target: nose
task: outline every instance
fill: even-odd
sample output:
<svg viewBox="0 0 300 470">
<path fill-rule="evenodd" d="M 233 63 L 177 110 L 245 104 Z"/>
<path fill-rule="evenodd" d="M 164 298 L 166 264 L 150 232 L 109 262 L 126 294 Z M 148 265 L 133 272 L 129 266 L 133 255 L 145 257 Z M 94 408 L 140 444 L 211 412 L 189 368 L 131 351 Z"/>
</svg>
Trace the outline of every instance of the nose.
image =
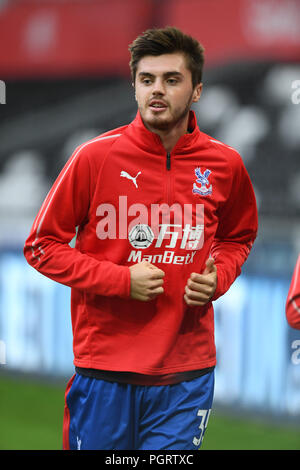
<svg viewBox="0 0 300 470">
<path fill-rule="evenodd" d="M 162 80 L 159 78 L 157 78 L 153 84 L 152 93 L 152 94 L 156 96 L 157 95 L 164 95 L 165 93 L 164 85 L 163 80 Z"/>
</svg>

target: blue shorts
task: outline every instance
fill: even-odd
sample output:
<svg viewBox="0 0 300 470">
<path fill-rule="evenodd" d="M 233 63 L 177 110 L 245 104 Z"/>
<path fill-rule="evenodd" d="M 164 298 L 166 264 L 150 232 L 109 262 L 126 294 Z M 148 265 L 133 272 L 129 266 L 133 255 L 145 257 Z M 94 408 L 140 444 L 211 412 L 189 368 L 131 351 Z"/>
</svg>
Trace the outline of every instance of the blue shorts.
<svg viewBox="0 0 300 470">
<path fill-rule="evenodd" d="M 200 448 L 208 421 L 212 405 L 214 388 L 214 370 L 198 378 L 172 385 L 156 386 L 143 386 L 110 382 L 75 374 L 69 382 L 66 390 L 63 432 L 63 449 L 69 450 L 196 450 Z"/>
</svg>

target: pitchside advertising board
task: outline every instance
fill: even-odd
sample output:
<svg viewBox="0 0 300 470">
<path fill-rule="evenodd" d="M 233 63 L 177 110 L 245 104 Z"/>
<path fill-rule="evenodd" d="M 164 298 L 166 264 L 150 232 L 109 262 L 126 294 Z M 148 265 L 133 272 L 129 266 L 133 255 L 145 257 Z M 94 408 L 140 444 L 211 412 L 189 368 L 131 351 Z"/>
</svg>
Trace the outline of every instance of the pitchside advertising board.
<svg viewBox="0 0 300 470">
<path fill-rule="evenodd" d="M 292 329 L 287 325 L 284 308 L 290 280 L 242 274 L 235 282 L 228 292 L 214 303 L 215 313 L 215 333 L 217 352 L 215 403 L 230 407 L 239 408 L 277 415 L 284 415 L 300 418 L 300 332 Z M 45 278 L 28 265 L 21 253 L 9 252 L 0 254 L 0 333 L 1 359 L 0 370 L 10 370 L 64 377 L 68 377 L 73 374 L 72 334 L 70 315 L 70 289 Z M 146 233 L 150 241 L 152 236 Z M 140 241 L 146 240 L 142 235 Z"/>
</svg>

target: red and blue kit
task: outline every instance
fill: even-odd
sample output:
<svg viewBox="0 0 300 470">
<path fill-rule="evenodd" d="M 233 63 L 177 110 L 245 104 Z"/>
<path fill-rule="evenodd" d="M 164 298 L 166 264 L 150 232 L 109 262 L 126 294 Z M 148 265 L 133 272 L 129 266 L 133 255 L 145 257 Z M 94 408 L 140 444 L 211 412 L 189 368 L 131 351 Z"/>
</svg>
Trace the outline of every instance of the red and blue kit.
<svg viewBox="0 0 300 470">
<path fill-rule="evenodd" d="M 184 300 L 185 286 L 192 272 L 202 273 L 209 255 L 215 259 L 218 281 L 213 301 L 226 292 L 239 274 L 256 237 L 257 229 L 257 210 L 254 192 L 242 159 L 237 151 L 205 134 L 199 130 L 194 112 L 190 112 L 189 132 L 180 138 L 170 154 L 166 152 L 159 137 L 145 128 L 139 113 L 130 124 L 101 135 L 78 147 L 65 165 L 45 200 L 35 220 L 23 251 L 28 263 L 44 275 L 71 288 L 71 311 L 73 334 L 74 365 L 79 368 L 124 373 L 140 374 L 144 377 L 154 377 L 157 383 L 173 375 L 212 368 L 216 363 L 213 306 L 211 302 L 203 307 L 189 307 Z M 147 260 L 164 271 L 164 293 L 148 303 L 130 298 L 130 265 Z M 75 247 L 69 244 L 76 237 Z"/>
<path fill-rule="evenodd" d="M 296 329 L 300 329 L 300 256 L 299 254 L 297 261 L 293 274 L 287 298 L 286 305 L 286 317 L 288 322 L 291 327 Z"/>
</svg>

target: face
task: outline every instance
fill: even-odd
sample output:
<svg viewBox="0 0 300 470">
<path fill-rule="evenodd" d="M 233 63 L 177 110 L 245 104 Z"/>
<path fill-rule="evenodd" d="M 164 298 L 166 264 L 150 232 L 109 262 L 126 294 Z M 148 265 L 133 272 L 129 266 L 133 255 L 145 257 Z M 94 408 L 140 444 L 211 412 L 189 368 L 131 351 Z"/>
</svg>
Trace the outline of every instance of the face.
<svg viewBox="0 0 300 470">
<path fill-rule="evenodd" d="M 136 98 L 141 116 L 146 127 L 152 131 L 168 131 L 177 126 L 187 126 L 189 111 L 193 102 L 197 102 L 200 97 L 202 89 L 202 83 L 193 88 L 191 71 L 187 68 L 185 56 L 179 52 L 172 54 L 165 54 L 158 56 L 145 56 L 139 62 L 137 67 L 135 84 Z"/>
</svg>

